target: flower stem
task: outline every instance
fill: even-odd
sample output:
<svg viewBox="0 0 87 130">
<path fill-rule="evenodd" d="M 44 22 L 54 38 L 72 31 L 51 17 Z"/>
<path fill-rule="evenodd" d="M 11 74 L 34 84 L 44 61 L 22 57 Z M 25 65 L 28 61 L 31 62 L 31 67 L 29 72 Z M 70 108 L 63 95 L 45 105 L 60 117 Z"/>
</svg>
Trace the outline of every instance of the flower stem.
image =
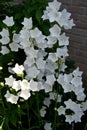
<svg viewBox="0 0 87 130">
<path fill-rule="evenodd" d="M 29 115 L 29 111 L 28 102 L 26 100 L 25 104 L 26 102 L 27 114 L 28 120 L 28 124 L 29 130 L 30 130 L 30 122 Z"/>
<path fill-rule="evenodd" d="M 40 130 L 40 113 L 39 104 L 39 100 L 38 93 L 36 93 L 36 97 L 37 109 L 38 115 L 39 125 L 39 129 L 37 130 Z"/>
</svg>

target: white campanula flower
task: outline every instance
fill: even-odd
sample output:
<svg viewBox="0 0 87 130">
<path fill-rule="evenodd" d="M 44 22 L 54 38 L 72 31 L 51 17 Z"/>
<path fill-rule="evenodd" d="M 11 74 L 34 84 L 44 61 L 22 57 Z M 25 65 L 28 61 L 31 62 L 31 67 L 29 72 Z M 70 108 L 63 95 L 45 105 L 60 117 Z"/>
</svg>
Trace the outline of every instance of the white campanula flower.
<svg viewBox="0 0 87 130">
<path fill-rule="evenodd" d="M 27 67 L 31 67 L 35 62 L 35 58 L 33 57 L 27 56 L 25 61 L 24 62 L 24 66 L 25 70 L 29 68 Z"/>
<path fill-rule="evenodd" d="M 64 58 L 68 56 L 69 56 L 68 51 L 66 45 L 65 47 L 59 48 L 57 48 L 56 55 L 56 56 L 60 58 Z"/>
<path fill-rule="evenodd" d="M 73 85 L 77 87 L 77 86 L 82 85 L 82 77 L 74 77 L 71 82 Z"/>
<path fill-rule="evenodd" d="M 37 58 L 37 56 L 38 50 L 35 50 L 34 47 L 30 47 L 28 48 L 28 47 L 24 49 L 26 50 L 24 50 L 27 56 L 30 56 L 32 58 Z"/>
<path fill-rule="evenodd" d="M 64 101 L 65 106 L 66 104 L 66 109 L 70 109 L 75 112 L 81 111 L 81 105 L 76 103 L 70 99 L 66 100 L 68 101 Z"/>
<path fill-rule="evenodd" d="M 69 37 L 65 36 L 65 33 L 64 33 L 58 37 L 59 45 L 60 46 L 65 46 L 69 45 Z"/>
<path fill-rule="evenodd" d="M 38 58 L 36 62 L 37 68 L 43 70 L 45 69 L 45 65 L 46 61 L 41 58 Z"/>
<path fill-rule="evenodd" d="M 34 91 L 38 91 L 38 82 L 34 81 L 35 80 L 30 80 L 30 90 Z"/>
<path fill-rule="evenodd" d="M 5 45 L 9 43 L 10 42 L 10 38 L 8 37 L 2 37 L 0 40 L 0 43 L 1 41 L 2 45 Z"/>
<path fill-rule="evenodd" d="M 24 21 L 21 23 L 25 26 L 23 27 L 27 29 L 32 29 L 32 18 L 24 18 Z"/>
<path fill-rule="evenodd" d="M 73 76 L 78 77 L 76 76 L 81 77 L 83 72 L 79 70 L 79 67 L 77 67 L 73 72 Z"/>
<path fill-rule="evenodd" d="M 19 43 L 21 41 L 20 36 L 20 34 L 14 33 L 13 36 L 13 40 L 12 38 L 13 42 Z"/>
<path fill-rule="evenodd" d="M 7 25 L 9 27 L 13 26 L 14 24 L 13 17 L 10 17 L 6 16 L 6 17 L 3 21 L 3 23 Z"/>
<path fill-rule="evenodd" d="M 27 100 L 31 95 L 29 90 L 25 89 L 26 90 L 21 90 L 18 94 L 18 96 L 24 99 L 25 100 Z"/>
<path fill-rule="evenodd" d="M 44 105 L 48 107 L 50 106 L 51 102 L 50 103 L 50 98 L 45 98 L 43 102 Z"/>
<path fill-rule="evenodd" d="M 22 38 L 23 41 L 25 39 L 26 40 L 30 38 L 30 34 L 29 30 L 25 29 L 22 29 L 20 32 L 20 40 Z"/>
<path fill-rule="evenodd" d="M 67 10 L 65 9 L 63 10 L 62 10 L 60 19 L 57 20 L 57 21 L 60 26 L 65 28 L 66 29 L 71 29 L 74 25 L 72 18 L 70 21 L 70 19 L 71 13 L 67 12 Z M 70 26 L 69 27 L 69 25 L 70 25 Z"/>
<path fill-rule="evenodd" d="M 53 74 L 51 75 L 47 75 L 46 78 L 46 84 L 49 84 L 50 86 L 53 85 L 56 80 L 54 75 Z"/>
<path fill-rule="evenodd" d="M 86 101 L 81 103 L 81 107 L 83 111 L 86 111 L 87 109 L 87 99 Z"/>
<path fill-rule="evenodd" d="M 54 44 L 57 43 L 57 38 L 50 35 L 48 36 L 47 37 L 47 45 L 49 48 L 53 47 Z"/>
<path fill-rule="evenodd" d="M 56 53 L 49 53 L 48 59 L 52 61 L 52 62 L 56 62 L 58 60 L 58 56 L 57 58 Z"/>
<path fill-rule="evenodd" d="M 6 29 L 4 27 L 0 33 L 1 36 L 4 37 L 9 37 L 9 31 Z"/>
<path fill-rule="evenodd" d="M 51 123 L 47 123 L 47 121 L 44 126 L 44 130 L 52 130 L 51 125 Z"/>
<path fill-rule="evenodd" d="M 46 107 L 44 106 L 42 106 L 41 110 L 40 108 L 40 113 L 41 117 L 44 117 L 46 113 Z"/>
<path fill-rule="evenodd" d="M 58 66 L 58 65 L 50 60 L 48 59 L 45 65 L 45 69 L 51 73 L 54 73 L 55 71 L 56 68 L 57 70 Z"/>
<path fill-rule="evenodd" d="M 28 76 L 28 77 L 32 78 L 36 78 L 39 73 L 39 71 L 36 66 L 32 66 L 30 67 L 29 67 L 27 71 L 25 70 Z"/>
<path fill-rule="evenodd" d="M 24 79 L 20 82 L 21 90 L 26 90 L 24 89 L 29 90 L 30 88 L 30 83 L 25 79 Z"/>
<path fill-rule="evenodd" d="M 64 106 L 60 106 L 57 110 L 59 115 L 63 115 L 61 114 L 65 115 L 66 108 Z"/>
<path fill-rule="evenodd" d="M 19 97 L 10 93 L 8 90 L 4 96 L 6 98 L 7 102 L 9 102 L 13 104 L 17 104 L 18 99 Z"/>
<path fill-rule="evenodd" d="M 44 86 L 45 93 L 48 93 L 52 91 L 53 87 L 53 86 L 46 83 L 45 82 L 43 86 Z"/>
<path fill-rule="evenodd" d="M 12 88 L 17 91 L 21 89 L 20 83 L 21 81 L 19 79 L 18 81 L 14 81 L 12 85 Z"/>
<path fill-rule="evenodd" d="M 5 84 L 11 87 L 13 86 L 13 82 L 16 80 L 12 75 L 7 78 L 5 78 Z"/>
<path fill-rule="evenodd" d="M 16 63 L 14 68 L 11 69 L 15 72 L 15 73 L 19 75 L 23 73 L 24 69 L 23 65 L 18 65 L 18 63 Z"/>
<path fill-rule="evenodd" d="M 57 93 L 53 92 L 50 92 L 49 95 L 50 100 L 55 100 L 57 96 Z"/>
<path fill-rule="evenodd" d="M 37 27 L 32 30 L 30 30 L 30 34 L 32 38 L 36 38 L 40 36 L 42 33 Z"/>
<path fill-rule="evenodd" d="M 18 52 L 19 46 L 20 48 L 19 44 L 15 43 L 17 42 L 13 42 L 9 44 L 9 46 L 11 50 L 11 51 Z"/>
<path fill-rule="evenodd" d="M 47 8 L 46 6 L 46 10 L 44 10 L 44 12 L 43 17 L 42 15 L 43 20 L 49 19 L 50 22 L 53 22 L 57 20 L 58 17 L 59 19 L 61 15 L 61 11 L 60 13 L 59 11 L 61 4 L 61 3 L 56 0 L 52 1 L 54 2 L 49 2 Z"/>
<path fill-rule="evenodd" d="M 5 46 L 1 46 L 1 52 L 0 50 L 1 54 L 3 54 L 4 55 L 9 53 L 10 52 L 8 48 Z"/>
<path fill-rule="evenodd" d="M 60 8 L 61 4 L 61 3 L 56 0 L 52 1 L 54 2 L 49 2 L 48 5 L 52 10 L 57 12 Z"/>
<path fill-rule="evenodd" d="M 49 29 L 49 30 L 51 34 L 51 36 L 58 38 L 58 36 L 59 36 L 61 32 L 61 28 L 56 24 L 54 26 Z"/>
<path fill-rule="evenodd" d="M 51 11 L 48 13 L 48 17 L 50 18 L 48 18 L 50 22 L 58 21 L 56 20 L 59 19 L 61 16 L 61 12 Z"/>
<path fill-rule="evenodd" d="M 74 121 L 73 118 L 73 116 L 71 115 L 67 115 L 66 114 L 65 119 L 66 117 L 65 122 L 68 122 L 70 124 Z"/>
</svg>

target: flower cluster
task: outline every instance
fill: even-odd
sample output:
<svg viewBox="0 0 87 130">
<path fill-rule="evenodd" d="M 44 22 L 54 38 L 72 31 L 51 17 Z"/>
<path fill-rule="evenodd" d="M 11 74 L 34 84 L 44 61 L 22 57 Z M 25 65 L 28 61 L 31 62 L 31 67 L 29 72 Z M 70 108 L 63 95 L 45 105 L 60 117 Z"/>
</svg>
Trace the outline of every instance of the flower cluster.
<svg viewBox="0 0 87 130">
<path fill-rule="evenodd" d="M 51 107 L 50 106 L 52 101 L 56 102 L 56 106 L 55 111 L 57 111 L 59 116 L 64 115 L 65 117 L 65 121 L 69 123 L 70 125 L 73 121 L 76 122 L 80 122 L 82 116 L 87 107 L 85 100 L 86 96 L 85 97 L 84 89 L 82 86 L 82 72 L 77 68 L 71 73 L 65 73 L 65 71 L 67 67 L 65 63 L 66 57 L 69 56 L 67 47 L 69 44 L 69 38 L 62 29 L 70 29 L 74 26 L 73 19 L 70 19 L 71 14 L 66 11 L 68 10 L 65 9 L 61 11 L 60 10 L 61 3 L 56 0 L 52 1 L 54 2 L 49 2 L 48 5 L 44 11 L 44 13 L 42 17 L 43 20 L 49 20 L 51 26 L 49 29 L 50 34 L 48 36 L 44 35 L 42 31 L 37 27 L 33 27 L 33 22 L 32 17 L 28 18 L 24 18 L 24 20 L 22 23 L 22 30 L 18 31 L 20 33 L 12 32 L 12 40 L 10 40 L 10 38 L 9 29 L 5 28 L 0 32 L 1 37 L 0 41 L 1 45 L 1 51 L 0 51 L 2 55 L 8 54 L 10 51 L 14 52 L 18 52 L 20 47 L 25 53 L 26 57 L 24 61 L 23 65 L 16 64 L 10 71 L 8 70 L 11 74 L 10 76 L 5 78 L 5 84 L 7 88 L 7 93 L 3 96 L 6 98 L 7 102 L 9 102 L 13 104 L 17 104 L 20 100 L 21 98 L 25 100 L 27 100 L 31 97 L 33 92 L 38 92 L 39 94 L 41 90 L 45 92 L 44 93 L 48 95 L 48 96 L 44 98 L 43 105 L 41 109 L 40 110 L 40 114 L 42 118 L 44 118 L 46 114 L 46 110 Z M 13 17 L 7 17 L 6 15 L 6 19 L 2 21 L 5 24 L 9 27 L 13 26 L 14 22 Z M 51 123 L 47 122 L 46 122 L 44 126 L 44 130 L 52 130 L 52 128 Z M 68 99 L 64 100 L 63 96 L 67 94 L 68 92 L 69 94 Z M 18 77 L 21 77 L 21 80 L 14 77 L 15 73 Z M 75 101 L 73 99 L 72 94 L 72 92 L 74 97 Z M 70 109 L 70 113 L 66 112 Z"/>
</svg>

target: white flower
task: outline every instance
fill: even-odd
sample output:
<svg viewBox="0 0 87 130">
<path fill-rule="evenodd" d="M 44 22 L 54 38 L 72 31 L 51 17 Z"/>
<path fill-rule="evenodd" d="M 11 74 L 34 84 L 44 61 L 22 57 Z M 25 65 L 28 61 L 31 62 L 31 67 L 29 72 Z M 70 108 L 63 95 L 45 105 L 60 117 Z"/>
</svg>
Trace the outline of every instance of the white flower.
<svg viewBox="0 0 87 130">
<path fill-rule="evenodd" d="M 72 27 L 73 26 L 74 26 L 73 20 L 72 19 L 70 20 L 71 13 L 67 12 L 67 10 L 65 8 L 61 13 L 61 17 L 57 19 L 58 24 L 62 27 L 62 26 L 66 29 L 71 29 Z"/>
<path fill-rule="evenodd" d="M 17 104 L 17 102 L 19 97 L 12 94 L 8 91 L 7 91 L 5 95 L 4 95 L 8 103 L 9 102 L 13 104 Z"/>
<path fill-rule="evenodd" d="M 54 92 L 50 92 L 49 95 L 50 100 L 55 100 L 55 99 L 57 96 L 58 95 Z"/>
<path fill-rule="evenodd" d="M 77 86 L 82 85 L 82 77 L 74 77 L 71 81 L 72 84 L 77 87 Z"/>
<path fill-rule="evenodd" d="M 25 79 L 23 79 L 20 83 L 21 89 L 24 90 L 26 89 L 27 90 L 31 89 L 30 88 L 30 83 Z"/>
<path fill-rule="evenodd" d="M 32 67 L 28 68 L 27 72 L 26 72 L 28 76 L 28 77 L 32 78 L 36 78 L 39 73 L 39 71 L 36 66 L 30 66 Z"/>
<path fill-rule="evenodd" d="M 44 128 L 46 130 L 52 130 L 51 125 L 51 123 L 45 123 Z"/>
<path fill-rule="evenodd" d="M 34 47 L 28 47 L 30 48 L 26 47 L 25 50 L 24 50 L 28 57 L 29 56 L 32 58 L 37 58 L 37 56 L 38 50 L 35 50 Z"/>
<path fill-rule="evenodd" d="M 35 38 L 39 37 L 42 33 L 37 27 L 35 29 L 31 30 L 30 29 L 30 34 L 32 38 Z"/>
<path fill-rule="evenodd" d="M 13 33 L 15 34 L 13 34 L 13 40 L 12 38 L 13 42 L 19 43 L 21 40 L 20 38 L 20 34 Z"/>
<path fill-rule="evenodd" d="M 9 31 L 8 30 L 4 28 L 3 30 L 2 28 L 2 32 L 1 30 L 0 34 L 3 38 L 4 37 L 9 37 Z"/>
<path fill-rule="evenodd" d="M 54 76 L 55 75 L 47 75 L 46 78 L 46 82 L 45 83 L 50 85 L 51 87 L 53 85 L 56 80 Z"/>
<path fill-rule="evenodd" d="M 29 30 L 25 29 L 24 29 L 20 31 L 20 40 L 21 38 L 26 40 L 30 38 L 30 34 Z"/>
<path fill-rule="evenodd" d="M 16 63 L 14 68 L 11 69 L 15 72 L 15 73 L 20 75 L 21 74 L 23 73 L 24 69 L 23 65 L 19 65 Z"/>
<path fill-rule="evenodd" d="M 0 40 L 0 42 L 3 44 L 1 45 L 5 45 L 9 43 L 10 41 L 9 37 L 2 37 Z"/>
<path fill-rule="evenodd" d="M 14 79 L 12 75 L 7 78 L 5 78 L 5 84 L 11 87 L 13 86 L 13 82 L 15 81 L 15 77 Z"/>
<path fill-rule="evenodd" d="M 65 36 L 65 33 L 64 33 L 58 37 L 59 42 L 59 46 L 65 46 L 69 45 L 69 37 Z"/>
<path fill-rule="evenodd" d="M 46 105 L 48 108 L 50 106 L 51 102 L 50 103 L 50 98 L 45 98 L 43 102 L 45 106 Z"/>
<path fill-rule="evenodd" d="M 66 115 L 65 117 L 67 118 L 64 120 L 70 124 L 74 121 L 73 118 L 73 116 L 71 115 Z"/>
<path fill-rule="evenodd" d="M 48 17 L 50 18 L 48 18 L 50 22 L 58 21 L 56 20 L 59 19 L 61 16 L 61 12 L 57 12 L 55 9 L 55 11 L 51 11 L 48 13 Z"/>
<path fill-rule="evenodd" d="M 14 24 L 13 17 L 10 17 L 6 16 L 6 17 L 3 21 L 3 23 L 10 27 L 11 26 L 15 25 Z"/>
<path fill-rule="evenodd" d="M 24 66 L 25 70 L 29 68 L 27 67 L 31 67 L 35 62 L 35 61 L 34 57 L 27 56 L 25 61 L 24 62 Z"/>
<path fill-rule="evenodd" d="M 60 9 L 61 3 L 56 0 L 52 1 L 54 2 L 49 2 L 48 4 L 50 8 L 54 11 L 58 11 Z"/>
<path fill-rule="evenodd" d="M 57 58 L 56 53 L 49 53 L 48 59 L 52 61 L 52 62 L 56 62 L 58 60 L 58 56 Z"/>
<path fill-rule="evenodd" d="M 51 91 L 52 91 L 53 86 L 51 85 L 50 87 L 50 85 L 45 83 L 44 86 L 45 93 L 47 93 Z"/>
<path fill-rule="evenodd" d="M 82 102 L 81 107 L 83 111 L 86 111 L 87 109 L 87 100 L 84 102 Z"/>
<path fill-rule="evenodd" d="M 38 91 L 38 82 L 34 81 L 35 80 L 30 80 L 30 90 L 34 91 Z"/>
<path fill-rule="evenodd" d="M 40 113 L 41 117 L 44 117 L 46 113 L 46 107 L 44 106 L 42 106 L 41 110 L 40 108 Z"/>
<path fill-rule="evenodd" d="M 79 72 L 79 67 L 77 67 L 73 72 L 73 74 L 75 77 L 80 76 L 78 77 L 82 76 L 82 73 L 84 72 L 80 71 Z"/>
<path fill-rule="evenodd" d="M 38 58 L 36 62 L 37 68 L 43 70 L 45 69 L 45 60 L 41 59 L 43 58 Z"/>
<path fill-rule="evenodd" d="M 58 36 L 59 36 L 61 31 L 60 27 L 56 24 L 54 26 L 49 29 L 49 30 L 51 34 L 51 36 L 58 38 Z"/>
<path fill-rule="evenodd" d="M 21 89 L 20 82 L 20 80 L 16 81 L 14 81 L 12 85 L 12 88 L 16 90 L 17 91 Z"/>
<path fill-rule="evenodd" d="M 26 100 L 31 96 L 30 91 L 26 89 L 25 90 L 21 90 L 18 94 L 18 96 L 19 96 L 25 99 Z"/>
<path fill-rule="evenodd" d="M 56 56 L 60 58 L 64 58 L 68 56 L 69 56 L 68 51 L 66 45 L 65 47 L 59 48 L 57 48 L 56 55 Z"/>
<path fill-rule="evenodd" d="M 65 115 L 66 108 L 65 108 L 62 106 L 60 106 L 57 110 L 59 115 L 63 115 L 61 114 Z"/>
<path fill-rule="evenodd" d="M 57 64 L 52 62 L 52 61 L 48 59 L 46 63 L 45 68 L 46 70 L 51 72 L 52 73 L 56 72 L 55 71 L 56 68 L 57 70 L 58 66 Z"/>
<path fill-rule="evenodd" d="M 13 51 L 17 52 L 19 47 L 19 45 L 15 42 L 13 42 L 9 44 L 9 46 L 11 50 L 12 51 Z"/>
<path fill-rule="evenodd" d="M 31 29 L 32 27 L 32 18 L 24 18 L 24 21 L 22 23 L 26 29 Z"/>
<path fill-rule="evenodd" d="M 53 47 L 53 45 L 57 42 L 57 38 L 54 37 L 50 35 L 48 36 L 47 37 L 47 46 L 49 47 Z"/>
<path fill-rule="evenodd" d="M 1 46 L 1 51 L 0 52 L 4 55 L 9 53 L 9 49 L 5 46 Z"/>
</svg>

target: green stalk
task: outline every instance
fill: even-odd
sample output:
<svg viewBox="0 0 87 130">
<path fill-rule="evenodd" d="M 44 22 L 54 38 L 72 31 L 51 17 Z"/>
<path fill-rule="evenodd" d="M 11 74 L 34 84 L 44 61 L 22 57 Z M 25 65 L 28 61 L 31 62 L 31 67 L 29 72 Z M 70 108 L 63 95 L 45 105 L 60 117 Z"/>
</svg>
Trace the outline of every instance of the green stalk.
<svg viewBox="0 0 87 130">
<path fill-rule="evenodd" d="M 40 125 L 41 127 L 40 120 L 40 111 L 39 104 L 39 100 L 38 93 L 36 93 L 36 97 L 37 109 L 38 116 L 39 124 L 39 129 L 37 130 L 40 130 Z"/>
<path fill-rule="evenodd" d="M 28 124 L 29 130 L 30 130 L 30 122 L 29 115 L 29 111 L 28 102 L 26 100 L 25 104 L 26 102 L 27 114 L 28 120 Z"/>
<path fill-rule="evenodd" d="M 4 121 L 6 124 L 7 129 L 10 130 L 7 119 L 6 117 L 7 117 L 5 106 L 3 100 L 1 92 L 1 89 L 0 91 L 1 101 L 3 102 L 1 102 L 3 107 L 4 113 Z"/>
<path fill-rule="evenodd" d="M 18 122 L 19 124 L 19 129 L 22 130 L 22 126 L 21 113 L 21 108 L 19 104 L 17 105 L 18 109 L 19 118 L 20 118 Z"/>
</svg>

